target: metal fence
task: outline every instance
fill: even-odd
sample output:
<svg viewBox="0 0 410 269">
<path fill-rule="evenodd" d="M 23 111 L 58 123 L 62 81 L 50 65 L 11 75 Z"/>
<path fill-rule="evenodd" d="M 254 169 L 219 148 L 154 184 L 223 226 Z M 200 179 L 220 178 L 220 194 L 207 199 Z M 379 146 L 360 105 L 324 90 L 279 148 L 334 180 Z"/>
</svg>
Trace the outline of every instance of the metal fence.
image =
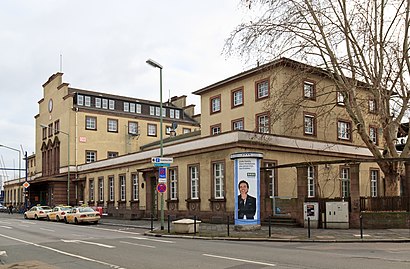
<svg viewBox="0 0 410 269">
<path fill-rule="evenodd" d="M 389 212 L 396 211 L 410 211 L 410 197 L 406 196 L 394 196 L 390 197 L 360 197 L 360 210 L 363 211 L 391 211 Z"/>
</svg>

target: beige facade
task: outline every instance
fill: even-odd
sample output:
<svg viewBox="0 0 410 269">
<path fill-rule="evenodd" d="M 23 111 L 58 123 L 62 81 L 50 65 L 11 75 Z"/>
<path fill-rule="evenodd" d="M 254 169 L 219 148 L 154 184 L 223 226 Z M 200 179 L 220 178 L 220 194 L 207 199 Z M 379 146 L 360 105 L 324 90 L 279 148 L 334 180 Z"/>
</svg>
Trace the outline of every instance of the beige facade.
<svg viewBox="0 0 410 269">
<path fill-rule="evenodd" d="M 359 175 L 360 196 L 377 196 L 383 193 L 381 172 L 375 163 L 367 162 L 373 158 L 356 133 L 342 103 L 336 87 L 319 72 L 301 74 L 299 67 L 288 59 L 281 60 L 239 74 L 194 92 L 201 97 L 201 116 L 193 115 L 193 106 L 186 106 L 184 95 L 164 104 L 164 157 L 173 157 L 174 161 L 167 170 L 166 214 L 177 216 L 199 215 L 204 219 L 222 218 L 232 216 L 235 206 L 232 153 L 241 152 L 258 152 L 263 154 L 260 187 L 261 217 L 269 216 L 273 211 L 272 199 L 295 199 L 301 195 L 298 191 L 300 175 L 295 166 L 271 170 L 265 168 L 303 162 L 308 172 L 306 180 L 306 198 L 349 198 L 352 175 L 349 164 L 337 160 L 361 160 Z M 156 191 L 158 180 L 158 170 L 151 162 L 151 158 L 160 156 L 159 129 L 159 104 L 155 102 L 72 88 L 62 81 L 62 73 L 54 74 L 44 86 L 44 97 L 39 103 L 39 113 L 36 117 L 36 176 L 31 180 L 34 186 L 30 191 L 32 202 L 45 202 L 51 205 L 66 202 L 67 160 L 69 155 L 70 183 L 70 201 L 104 207 L 110 215 L 123 217 L 140 218 L 158 214 L 160 196 Z M 365 91 L 358 91 L 357 100 L 370 107 L 370 100 Z M 379 127 L 374 124 L 374 142 L 381 146 Z M 174 136 L 167 133 L 173 122 L 179 123 Z M 136 123 L 138 132 L 130 133 L 131 123 Z M 370 111 L 365 116 L 370 118 L 375 116 Z"/>
</svg>

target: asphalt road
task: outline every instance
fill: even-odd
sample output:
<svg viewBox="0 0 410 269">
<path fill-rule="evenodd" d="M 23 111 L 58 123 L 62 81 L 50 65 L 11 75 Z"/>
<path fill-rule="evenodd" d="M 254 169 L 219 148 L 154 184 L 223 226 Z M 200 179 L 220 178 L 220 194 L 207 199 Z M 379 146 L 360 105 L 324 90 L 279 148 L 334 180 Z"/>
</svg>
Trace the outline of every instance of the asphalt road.
<svg viewBox="0 0 410 269">
<path fill-rule="evenodd" d="M 77 225 L 43 221 L 24 220 L 21 215 L 18 217 L 0 213 L 0 251 L 6 251 L 8 256 L 5 261 L 7 265 L 24 261 L 39 261 L 54 266 L 53 268 L 71 269 L 116 268 L 233 268 L 237 269 L 246 268 L 252 269 L 273 267 L 282 269 L 299 268 L 348 268 L 397 269 L 410 268 L 410 243 L 321 243 L 303 242 L 299 243 L 220 241 L 149 237 L 142 235 L 146 230 L 131 228 L 122 228 L 103 225 Z"/>
</svg>

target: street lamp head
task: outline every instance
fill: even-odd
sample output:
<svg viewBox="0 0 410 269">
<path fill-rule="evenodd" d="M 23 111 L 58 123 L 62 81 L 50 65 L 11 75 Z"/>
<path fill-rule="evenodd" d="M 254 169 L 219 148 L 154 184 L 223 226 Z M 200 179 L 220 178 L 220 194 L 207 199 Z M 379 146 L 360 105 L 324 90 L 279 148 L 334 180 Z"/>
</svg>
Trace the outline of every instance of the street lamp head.
<svg viewBox="0 0 410 269">
<path fill-rule="evenodd" d="M 145 62 L 148 64 L 156 68 L 158 68 L 163 69 L 162 65 L 161 65 L 153 60 L 151 59 L 149 59 Z"/>
</svg>

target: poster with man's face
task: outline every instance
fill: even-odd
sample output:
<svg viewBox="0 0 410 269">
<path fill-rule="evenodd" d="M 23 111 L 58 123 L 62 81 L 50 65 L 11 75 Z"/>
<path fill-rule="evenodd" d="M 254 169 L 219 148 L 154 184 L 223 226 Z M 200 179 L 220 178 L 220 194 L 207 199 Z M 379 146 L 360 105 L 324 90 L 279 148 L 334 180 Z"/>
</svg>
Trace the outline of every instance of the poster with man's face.
<svg viewBox="0 0 410 269">
<path fill-rule="evenodd" d="M 260 215 L 259 188 L 260 176 L 259 172 L 260 166 L 260 160 L 257 158 L 239 158 L 234 160 L 234 165 L 235 211 L 235 225 L 253 225 L 260 224 Z"/>
</svg>

